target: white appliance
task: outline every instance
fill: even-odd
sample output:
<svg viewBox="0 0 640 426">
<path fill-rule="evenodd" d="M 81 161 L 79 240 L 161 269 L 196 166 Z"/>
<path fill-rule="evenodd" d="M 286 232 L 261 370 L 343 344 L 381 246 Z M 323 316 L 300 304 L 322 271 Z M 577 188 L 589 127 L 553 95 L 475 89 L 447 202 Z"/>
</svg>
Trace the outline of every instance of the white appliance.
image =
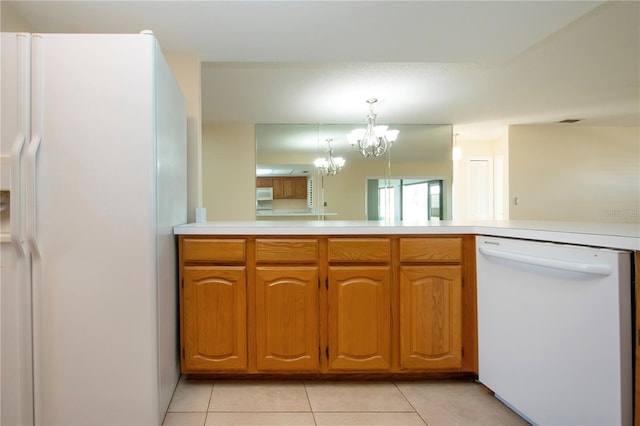
<svg viewBox="0 0 640 426">
<path fill-rule="evenodd" d="M 273 200 L 273 188 L 271 187 L 261 187 L 256 189 L 256 200 L 259 201 L 269 201 Z"/>
<path fill-rule="evenodd" d="M 477 236 L 477 279 L 479 359 L 479 381 L 494 391 L 495 395 L 533 424 L 546 425 L 632 425 L 632 342 L 630 252 L 576 246 Z"/>
<path fill-rule="evenodd" d="M 3 235 L 2 251 L 1 314 L 0 411 L 1 425 L 55 424 L 62 425 L 160 425 L 178 379 L 176 244 L 172 232 L 173 225 L 186 223 L 186 111 L 184 98 L 163 57 L 154 36 L 147 32 L 134 35 L 2 34 L 1 87 L 2 111 L 2 189 L 10 190 L 10 230 Z"/>
</svg>

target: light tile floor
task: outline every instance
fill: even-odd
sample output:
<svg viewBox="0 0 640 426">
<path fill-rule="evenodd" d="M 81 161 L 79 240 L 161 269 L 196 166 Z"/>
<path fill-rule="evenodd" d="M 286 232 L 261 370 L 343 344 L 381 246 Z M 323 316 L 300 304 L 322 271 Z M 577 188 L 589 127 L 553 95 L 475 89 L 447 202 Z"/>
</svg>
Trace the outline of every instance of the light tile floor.
<svg viewBox="0 0 640 426">
<path fill-rule="evenodd" d="M 430 426 L 481 425 L 495 426 L 506 425 L 528 425 L 525 421 L 492 396 L 486 388 L 475 382 L 331 382 L 213 381 L 187 380 L 183 377 L 178 384 L 163 424 L 167 426 L 262 425 L 318 426 L 357 425 L 377 426 L 426 425 Z"/>
</svg>

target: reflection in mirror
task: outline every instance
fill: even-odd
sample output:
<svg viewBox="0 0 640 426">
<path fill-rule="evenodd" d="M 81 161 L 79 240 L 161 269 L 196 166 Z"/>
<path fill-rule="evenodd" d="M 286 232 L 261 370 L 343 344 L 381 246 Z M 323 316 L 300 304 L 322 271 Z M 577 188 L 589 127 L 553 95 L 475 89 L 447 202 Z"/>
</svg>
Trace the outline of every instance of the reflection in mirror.
<svg viewBox="0 0 640 426">
<path fill-rule="evenodd" d="M 363 125 L 327 124 L 256 124 L 256 176 L 272 177 L 277 185 L 288 184 L 291 177 L 305 177 L 308 183 L 306 197 L 275 196 L 269 210 L 256 211 L 257 219 L 290 219 L 296 216 L 304 219 L 341 220 L 427 220 L 451 218 L 452 150 L 452 125 L 389 124 L 400 131 L 398 139 L 384 156 L 365 158 L 352 148 L 347 138 L 348 133 Z M 404 206 L 399 210 L 402 214 L 390 214 L 388 210 L 370 209 L 368 202 L 370 190 L 368 180 L 376 180 L 386 182 L 391 179 L 402 180 L 405 201 L 409 195 L 411 185 L 424 185 L 428 189 L 418 207 Z M 331 146 L 334 156 L 345 158 L 345 164 L 335 175 L 323 176 L 313 163 L 317 158 L 326 156 L 327 139 L 331 139 Z"/>
<path fill-rule="evenodd" d="M 438 179 L 420 179 L 386 178 L 384 179 L 367 179 L 367 216 L 369 220 L 411 221 L 411 222 L 443 219 L 442 198 L 443 193 L 442 189 L 443 181 Z"/>
</svg>

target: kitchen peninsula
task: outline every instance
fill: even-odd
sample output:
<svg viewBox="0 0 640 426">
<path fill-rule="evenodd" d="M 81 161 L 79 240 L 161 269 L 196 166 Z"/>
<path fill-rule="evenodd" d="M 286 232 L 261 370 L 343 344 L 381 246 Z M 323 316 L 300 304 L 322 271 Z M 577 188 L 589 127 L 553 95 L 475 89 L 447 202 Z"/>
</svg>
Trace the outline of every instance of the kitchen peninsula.
<svg viewBox="0 0 640 426">
<path fill-rule="evenodd" d="M 180 225 L 174 228 L 174 235 L 359 235 L 402 234 L 436 235 L 441 234 L 463 234 L 496 236 L 619 249 L 640 251 L 640 224 L 623 224 L 535 221 L 488 221 L 468 222 L 446 221 L 412 222 L 332 221 L 281 221 L 277 222 L 257 221 L 221 221 Z"/>
<path fill-rule="evenodd" d="M 630 251 L 637 261 L 640 250 L 640 226 L 633 224 L 510 221 L 468 223 L 441 221 L 419 223 L 351 221 L 248 221 L 244 222 L 215 222 L 181 225 L 173 229 L 179 240 L 182 373 L 199 375 L 308 375 L 330 377 L 353 374 L 370 377 L 396 376 L 419 377 L 478 377 L 478 311 L 476 287 L 476 235 Z"/>
</svg>

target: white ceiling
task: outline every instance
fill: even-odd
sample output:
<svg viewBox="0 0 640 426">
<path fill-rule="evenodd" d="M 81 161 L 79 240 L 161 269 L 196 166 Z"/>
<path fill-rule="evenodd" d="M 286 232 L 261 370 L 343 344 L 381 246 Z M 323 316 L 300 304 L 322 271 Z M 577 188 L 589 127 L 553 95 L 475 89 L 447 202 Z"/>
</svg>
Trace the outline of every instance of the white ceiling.
<svg viewBox="0 0 640 426">
<path fill-rule="evenodd" d="M 10 7 L 38 32 L 135 32 L 152 29 L 164 50 L 197 53 L 202 60 L 202 122 L 295 123 L 361 123 L 367 109 L 366 98 L 379 98 L 376 110 L 382 123 L 453 123 L 463 139 L 467 133 L 492 132 L 507 124 L 551 123 L 568 118 L 579 118 L 586 125 L 640 125 L 640 3 L 636 1 L 226 1 L 9 1 L 2 0 L 2 7 Z"/>
</svg>

